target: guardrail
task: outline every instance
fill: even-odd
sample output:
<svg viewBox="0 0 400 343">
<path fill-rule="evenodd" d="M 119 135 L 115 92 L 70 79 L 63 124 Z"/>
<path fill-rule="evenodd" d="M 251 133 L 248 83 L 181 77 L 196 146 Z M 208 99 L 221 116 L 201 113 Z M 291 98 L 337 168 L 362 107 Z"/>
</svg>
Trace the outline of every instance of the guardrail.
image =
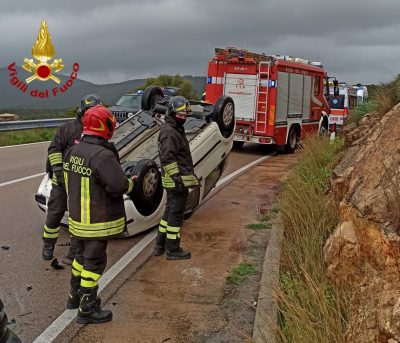
<svg viewBox="0 0 400 343">
<path fill-rule="evenodd" d="M 76 118 L 58 118 L 56 119 L 43 119 L 35 120 L 13 121 L 0 121 L 0 131 L 11 131 L 31 129 L 42 128 L 48 128 L 57 127 L 71 120 Z"/>
</svg>

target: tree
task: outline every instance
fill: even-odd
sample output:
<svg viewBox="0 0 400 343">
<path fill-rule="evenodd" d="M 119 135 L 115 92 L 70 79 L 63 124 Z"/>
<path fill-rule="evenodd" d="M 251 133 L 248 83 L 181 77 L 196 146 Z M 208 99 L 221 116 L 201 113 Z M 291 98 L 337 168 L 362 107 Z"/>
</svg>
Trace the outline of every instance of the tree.
<svg viewBox="0 0 400 343">
<path fill-rule="evenodd" d="M 174 76 L 168 75 L 160 75 L 156 78 L 152 77 L 151 78 L 147 78 L 144 84 L 132 90 L 135 92 L 138 90 L 145 90 L 148 86 L 152 85 L 161 86 L 161 87 L 166 86 L 174 87 L 178 88 L 177 94 L 183 96 L 188 99 L 198 100 L 198 95 L 194 85 L 190 81 L 186 80 L 178 74 Z"/>
</svg>

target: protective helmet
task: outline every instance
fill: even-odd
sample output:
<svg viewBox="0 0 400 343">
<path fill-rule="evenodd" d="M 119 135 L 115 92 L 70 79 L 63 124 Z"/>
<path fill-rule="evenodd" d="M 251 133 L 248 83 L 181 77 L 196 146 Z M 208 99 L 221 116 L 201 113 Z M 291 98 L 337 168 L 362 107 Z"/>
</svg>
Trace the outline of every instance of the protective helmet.
<svg viewBox="0 0 400 343">
<path fill-rule="evenodd" d="M 77 111 L 77 116 L 81 118 L 89 108 L 99 105 L 101 105 L 103 104 L 98 94 L 89 94 L 87 95 L 86 95 L 82 98 L 81 103 Z"/>
<path fill-rule="evenodd" d="M 101 137 L 107 140 L 111 138 L 115 129 L 117 123 L 116 119 L 110 110 L 105 107 L 101 105 L 97 105 L 88 109 L 85 114 L 83 118 L 83 134 Z"/>
<path fill-rule="evenodd" d="M 166 114 L 170 116 L 174 116 L 177 112 L 185 112 L 189 113 L 191 110 L 190 104 L 188 100 L 185 97 L 181 96 L 175 96 L 170 98 L 167 109 Z"/>
</svg>

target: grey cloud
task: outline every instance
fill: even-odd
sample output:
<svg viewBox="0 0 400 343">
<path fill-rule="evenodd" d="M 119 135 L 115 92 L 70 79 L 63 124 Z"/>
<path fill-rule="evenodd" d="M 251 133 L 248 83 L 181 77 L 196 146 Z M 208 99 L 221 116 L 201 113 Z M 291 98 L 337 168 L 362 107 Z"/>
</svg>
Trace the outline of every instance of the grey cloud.
<svg viewBox="0 0 400 343">
<path fill-rule="evenodd" d="M 367 83 L 387 81 L 398 73 L 397 57 L 400 53 L 398 34 L 400 27 L 398 20 L 400 4 L 397 0 L 372 1 L 270 0 L 168 0 L 136 1 L 120 0 L 78 1 L 58 2 L 47 0 L 33 2 L 26 0 L 17 1 L 2 1 L 0 19 L 0 66 L 5 66 L 14 60 L 18 63 L 30 55 L 30 50 L 37 35 L 42 17 L 47 20 L 57 55 L 63 58 L 69 70 L 75 60 L 81 64 L 80 76 L 97 83 L 112 82 L 157 75 L 161 73 L 177 74 L 207 75 L 207 60 L 212 56 L 215 47 L 236 46 L 258 52 L 292 55 L 321 61 L 330 74 L 339 75 L 342 80 Z M 383 57 L 386 63 L 378 63 Z"/>
</svg>

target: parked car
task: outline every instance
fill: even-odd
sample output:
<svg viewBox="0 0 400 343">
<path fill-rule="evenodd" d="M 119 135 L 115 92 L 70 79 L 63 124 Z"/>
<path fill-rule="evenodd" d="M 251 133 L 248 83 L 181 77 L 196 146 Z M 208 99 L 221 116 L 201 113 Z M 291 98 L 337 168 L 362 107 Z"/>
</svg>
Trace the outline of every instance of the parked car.
<svg viewBox="0 0 400 343">
<path fill-rule="evenodd" d="M 144 91 L 138 91 L 133 94 L 124 94 L 113 106 L 109 107 L 113 114 L 116 118 L 119 124 L 120 123 L 131 117 L 138 112 L 141 108 L 141 99 Z"/>
<path fill-rule="evenodd" d="M 130 94 L 124 94 L 113 106 L 109 107 L 113 114 L 116 118 L 118 123 L 121 123 L 127 119 L 131 117 L 139 111 L 141 110 L 141 101 L 143 93 L 143 90 L 139 90 L 135 93 Z M 164 86 L 166 87 L 161 87 L 164 97 L 168 99 L 168 98 L 172 96 L 177 95 L 179 88 L 174 87 L 170 86 Z"/>
<path fill-rule="evenodd" d="M 138 113 L 122 123 L 117 127 L 112 139 L 119 153 L 121 165 L 127 176 L 139 175 L 132 193 L 124 196 L 124 200 L 127 222 L 127 231 L 122 236 L 134 235 L 157 225 L 162 217 L 166 200 L 166 194 L 162 187 L 158 146 L 157 141 L 160 127 L 163 122 L 168 100 L 164 97 L 161 87 L 151 86 L 145 90 L 141 100 L 141 109 Z M 234 103 L 231 97 L 221 96 L 215 105 L 191 101 L 192 112 L 184 125 L 186 134 L 189 142 L 196 174 L 200 181 L 200 187 L 190 191 L 186 207 L 186 216 L 190 215 L 199 205 L 214 187 L 225 169 L 232 146 L 235 122 L 234 111 Z M 51 180 L 45 175 L 35 197 L 40 208 L 46 212 L 51 188 Z M 67 225 L 67 213 L 64 217 L 63 224 Z"/>
</svg>

